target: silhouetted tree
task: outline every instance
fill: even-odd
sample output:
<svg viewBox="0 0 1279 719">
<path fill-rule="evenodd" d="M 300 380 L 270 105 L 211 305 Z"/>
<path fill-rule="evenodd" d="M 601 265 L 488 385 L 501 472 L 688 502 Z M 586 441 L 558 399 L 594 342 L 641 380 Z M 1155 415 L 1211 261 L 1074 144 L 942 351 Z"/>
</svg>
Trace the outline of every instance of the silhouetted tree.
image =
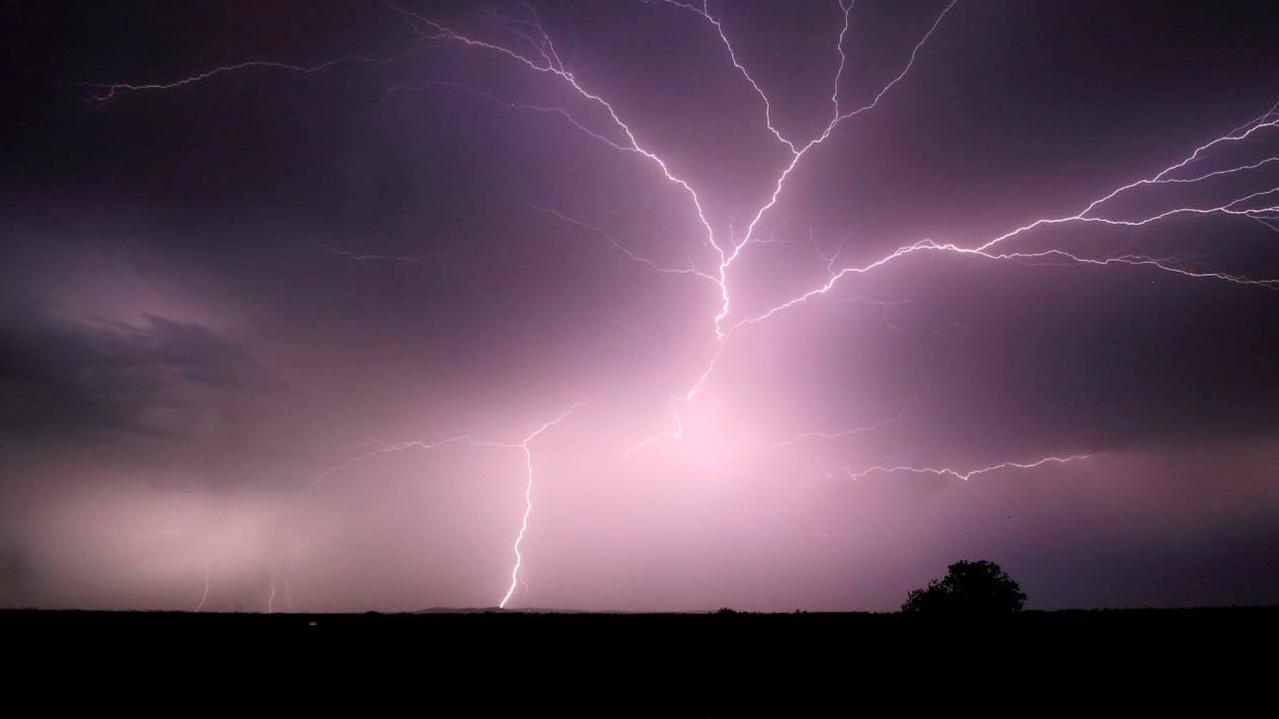
<svg viewBox="0 0 1279 719">
<path fill-rule="evenodd" d="M 950 565 L 946 576 L 939 580 L 932 580 L 927 587 L 911 591 L 902 607 L 902 612 L 919 613 L 952 613 L 985 614 L 1014 612 L 1022 610 L 1026 597 L 1019 585 L 994 562 L 984 561 L 960 561 Z"/>
</svg>

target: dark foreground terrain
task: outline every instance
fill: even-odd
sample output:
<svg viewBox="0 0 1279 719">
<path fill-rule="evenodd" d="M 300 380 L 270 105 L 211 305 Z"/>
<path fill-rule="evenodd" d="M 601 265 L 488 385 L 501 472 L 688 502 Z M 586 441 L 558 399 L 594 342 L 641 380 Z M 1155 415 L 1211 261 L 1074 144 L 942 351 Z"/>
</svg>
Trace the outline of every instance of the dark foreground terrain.
<svg viewBox="0 0 1279 719">
<path fill-rule="evenodd" d="M 998 618 L 950 618 L 853 613 L 625 615 L 497 612 L 321 615 L 198 614 L 147 612 L 0 611 L 0 632 L 11 678 L 79 677 L 140 692 L 183 691 L 190 701 L 219 701 L 268 688 L 275 700 L 355 702 L 361 715 L 381 715 L 374 705 L 393 695 L 414 697 L 426 715 L 460 701 L 467 708 L 444 716 L 487 716 L 511 706 L 577 715 L 621 716 L 843 715 L 870 701 L 893 701 L 902 709 L 942 704 L 953 710 L 1035 714 L 1067 704 L 1082 708 L 1104 698 L 1107 708 L 1146 711 L 1154 707 L 1203 708 L 1221 716 L 1262 697 L 1270 706 L 1279 683 L 1279 607 L 1259 608 L 1029 612 Z"/>
</svg>

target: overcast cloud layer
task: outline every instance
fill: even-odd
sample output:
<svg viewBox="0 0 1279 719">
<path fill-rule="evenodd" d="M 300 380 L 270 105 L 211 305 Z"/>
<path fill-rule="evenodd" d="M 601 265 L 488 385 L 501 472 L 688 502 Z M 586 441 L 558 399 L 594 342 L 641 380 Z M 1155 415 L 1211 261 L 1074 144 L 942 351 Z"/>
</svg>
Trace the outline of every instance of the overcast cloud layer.
<svg viewBox="0 0 1279 719">
<path fill-rule="evenodd" d="M 714 273 L 718 258 L 687 196 L 646 159 L 597 140 L 567 119 L 616 140 L 608 115 L 555 76 L 422 27 L 380 3 L 5 3 L 6 126 L 0 170 L 0 606 L 326 611 L 496 605 L 509 590 L 531 456 L 532 509 L 510 606 L 603 609 L 889 609 L 958 558 L 997 560 L 1040 608 L 1274 603 L 1279 590 L 1279 291 L 1130 264 L 1094 265 L 923 252 L 839 281 L 830 292 L 734 331 L 694 400 L 682 399 L 715 356 L 720 289 L 702 276 L 654 271 L 652 265 Z M 1268 111 L 1279 98 L 1279 9 L 1272 3 L 959 2 L 875 108 L 842 124 L 796 168 L 732 271 L 730 326 L 824 284 L 834 269 L 864 265 L 921 239 L 970 248 L 1040 218 L 1069 216 L 1116 187 L 1153 174 Z M 641 140 L 695 188 L 718 238 L 740 237 L 791 156 L 765 126 L 761 101 L 704 17 L 667 3 L 536 3 L 541 24 L 574 78 L 609 100 Z M 843 12 L 832 2 L 712 2 L 739 60 L 769 97 L 775 128 L 805 142 L 829 123 Z M 1042 227 L 1015 238 L 1018 252 L 1062 249 L 1092 258 L 1146 256 L 1200 273 L 1279 278 L 1279 223 L 1236 214 L 1180 215 L 1139 227 L 1076 222 Z M 841 107 L 866 105 L 900 71 L 946 4 L 857 1 L 844 41 Z M 1177 207 L 1211 207 L 1279 187 L 1277 126 L 1209 152 L 1177 178 L 1261 163 L 1205 182 L 1139 188 L 1107 205 L 1108 218 L 1141 219 Z M 415 2 L 403 6 L 465 34 L 541 59 L 524 4 Z M 313 73 L 250 66 L 170 89 L 115 92 L 78 83 L 166 83 L 251 59 L 312 66 L 351 54 L 394 62 L 345 61 Z M 869 468 L 973 469 L 1086 456 L 970 477 Z"/>
</svg>

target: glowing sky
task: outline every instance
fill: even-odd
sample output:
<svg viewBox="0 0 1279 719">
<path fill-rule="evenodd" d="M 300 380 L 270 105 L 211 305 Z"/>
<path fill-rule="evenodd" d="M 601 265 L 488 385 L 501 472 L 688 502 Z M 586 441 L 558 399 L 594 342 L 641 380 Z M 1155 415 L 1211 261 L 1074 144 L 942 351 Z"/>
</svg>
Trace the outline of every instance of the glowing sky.
<svg viewBox="0 0 1279 719">
<path fill-rule="evenodd" d="M 469 606 L 611 609 L 888 609 L 957 559 L 994 559 L 1021 583 L 1035 608 L 1276 602 L 1279 589 L 1279 11 L 1273 3 L 945 2 L 360 2 L 321 3 L 43 3 L 11 7 L 0 216 L 0 606 L 324 611 Z"/>
</svg>

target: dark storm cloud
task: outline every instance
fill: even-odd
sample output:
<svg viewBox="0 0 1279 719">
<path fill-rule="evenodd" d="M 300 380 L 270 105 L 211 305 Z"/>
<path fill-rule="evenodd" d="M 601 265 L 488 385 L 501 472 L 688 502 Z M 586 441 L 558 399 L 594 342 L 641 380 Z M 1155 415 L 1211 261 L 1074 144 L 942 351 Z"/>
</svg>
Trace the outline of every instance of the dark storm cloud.
<svg viewBox="0 0 1279 719">
<path fill-rule="evenodd" d="M 860 349 L 857 368 L 895 368 L 874 391 L 881 405 L 914 403 L 905 421 L 921 430 L 909 432 L 910 443 L 925 435 L 947 443 L 952 453 L 976 446 L 999 454 L 1021 445 L 1028 451 L 1062 445 L 1083 451 L 1154 447 L 1272 435 L 1279 429 L 1279 365 L 1272 361 L 1279 322 L 1271 292 L 1170 281 L 1147 272 L 1065 271 L 1059 268 L 1024 267 L 1016 271 L 975 262 L 941 265 L 926 259 L 916 264 L 910 283 L 898 291 L 910 302 L 889 310 L 894 328 L 883 326 L 878 310 L 835 305 L 820 311 L 834 323 L 851 316 L 877 338 Z M 839 387 L 838 365 L 817 377 Z M 1245 226 L 1238 236 L 1253 236 Z"/>
<path fill-rule="evenodd" d="M 608 118 L 555 80 L 496 55 L 418 36 L 381 3 L 200 2 L 8 3 L 0 175 L 0 398 L 6 521 L 22 531 L 14 552 L 0 544 L 0 605 L 55 568 L 62 604 L 195 606 L 205 564 L 214 568 L 214 607 L 259 602 L 291 566 L 299 607 L 353 609 L 489 602 L 505 585 L 523 468 L 518 451 L 457 445 L 357 461 L 313 491 L 313 477 L 381 443 L 474 434 L 513 443 L 576 400 L 594 403 L 541 440 L 529 559 L 532 598 L 558 607 L 681 608 L 708 606 L 887 608 L 963 551 L 1008 561 L 1038 606 L 1261 601 L 1275 592 L 1274 438 L 1279 431 L 1279 293 L 1128 267 L 1039 266 L 926 253 L 841 283 L 830 296 L 735 333 L 689 420 L 690 434 L 627 463 L 618 457 L 671 422 L 671 405 L 712 354 L 717 287 L 633 263 L 611 241 L 665 265 L 715 267 L 687 197 L 641 159 L 590 139 L 557 114 L 507 108 L 493 101 L 563 106 L 595 130 Z M 827 268 L 809 240 L 855 265 L 925 237 L 970 246 L 1034 219 L 1076 212 L 1102 192 L 1157 170 L 1279 100 L 1279 17 L 1274 3 L 960 2 L 882 105 L 840 128 L 797 169 L 732 278 L 735 320 L 822 282 Z M 698 187 L 720 236 L 741 229 L 787 155 L 763 127 L 759 98 L 728 61 L 720 38 L 695 14 L 659 2 L 534 2 L 576 78 L 615 101 L 638 135 Z M 788 135 L 805 138 L 828 118 L 840 5 L 816 2 L 711 2 L 743 61 L 774 101 L 774 121 Z M 1254 221 L 1220 217 L 1171 221 L 1140 229 L 1069 225 L 1027 233 L 1016 248 L 1066 247 L 1089 256 L 1138 251 L 1250 276 L 1279 277 L 1279 235 Z M 893 76 L 944 3 L 858 2 L 846 42 L 845 102 L 862 104 Z M 349 54 L 393 57 L 415 49 L 396 63 L 345 63 L 312 75 L 260 68 L 94 104 L 80 82 L 166 82 L 254 58 L 309 64 Z M 905 475 L 845 481 L 843 471 L 894 463 L 967 469 L 1061 453 L 1097 453 L 1088 463 L 959 481 Z M 493 19 L 528 17 L 524 3 L 406 2 L 407 6 L 488 38 L 532 48 Z M 737 459 L 738 446 L 898 418 L 877 431 L 832 442 L 812 438 L 751 463 Z M 1115 203 L 1118 217 L 1187 197 L 1167 187 Z M 1269 166 L 1213 187 L 1225 196 L 1279 183 Z M 69 539 L 89 536 L 103 548 L 102 570 L 84 571 Z M 1274 132 L 1231 150 L 1247 161 L 1278 153 Z M 78 533 L 86 523 L 111 527 L 111 539 Z M 609 233 L 561 221 L 547 207 Z"/>
<path fill-rule="evenodd" d="M 189 440 L 206 431 L 217 410 L 261 395 L 284 391 L 281 381 L 232 343 L 202 325 L 146 314 L 137 325 L 100 319 L 77 319 L 29 306 L 23 311 L 12 308 L 0 316 L 0 391 L 4 398 L 0 424 L 5 432 L 31 439 L 55 438 L 70 441 L 136 434 Z"/>
</svg>

